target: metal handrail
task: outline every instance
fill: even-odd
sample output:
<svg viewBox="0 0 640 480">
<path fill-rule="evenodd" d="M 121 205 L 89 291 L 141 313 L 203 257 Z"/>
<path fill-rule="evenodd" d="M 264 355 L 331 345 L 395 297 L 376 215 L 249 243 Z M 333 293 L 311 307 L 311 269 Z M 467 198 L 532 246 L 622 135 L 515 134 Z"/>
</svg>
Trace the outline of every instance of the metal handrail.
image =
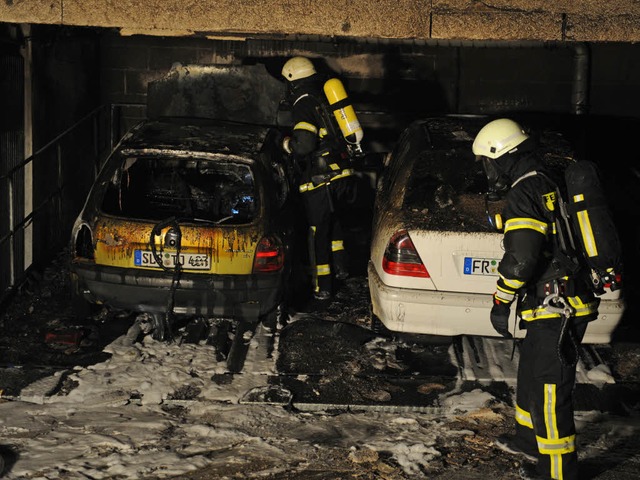
<svg viewBox="0 0 640 480">
<path fill-rule="evenodd" d="M 0 180 L 9 176 L 33 161 L 37 157 L 45 152 L 54 145 L 58 145 L 60 141 L 70 133 L 71 133 L 88 119 L 94 118 L 106 107 L 102 105 L 93 110 L 57 136 L 24 160 L 13 167 L 5 174 L 0 175 Z"/>
<path fill-rule="evenodd" d="M 62 177 L 62 168 L 63 160 L 62 142 L 79 128 L 86 125 L 86 121 L 93 121 L 93 133 L 92 140 L 95 159 L 93 177 L 95 178 L 100 167 L 101 158 L 100 143 L 101 136 L 99 121 L 100 117 L 105 111 L 105 105 L 97 107 L 22 161 L 14 166 L 5 173 L 0 174 L 0 182 L 7 181 L 8 205 L 2 207 L 8 214 L 9 223 L 7 233 L 0 237 L 0 246 L 5 245 L 9 241 L 8 258 L 9 273 L 3 282 L 4 291 L 0 292 L 0 305 L 15 291 L 16 287 L 20 285 L 26 280 L 31 269 L 40 265 L 38 260 L 47 259 L 34 259 L 30 265 L 25 265 L 25 247 L 17 237 L 20 233 L 24 233 L 36 220 L 37 216 L 53 206 L 54 220 L 58 225 L 64 222 L 63 194 L 67 186 Z M 17 189 L 21 187 L 14 184 L 16 175 L 30 164 L 34 163 L 38 158 L 53 151 L 54 148 L 57 164 L 55 184 L 56 188 L 34 208 L 20 219 L 14 219 L 16 202 L 23 201 L 16 196 Z M 56 235 L 54 239 L 48 238 L 46 247 L 57 248 L 62 241 L 62 235 Z M 46 252 L 46 248 L 37 248 L 38 253 L 44 251 L 47 255 L 52 256 L 54 251 Z M 105 129 L 110 129 L 111 121 L 105 124 Z M 104 150 L 108 149 L 110 145 L 105 145 Z"/>
</svg>

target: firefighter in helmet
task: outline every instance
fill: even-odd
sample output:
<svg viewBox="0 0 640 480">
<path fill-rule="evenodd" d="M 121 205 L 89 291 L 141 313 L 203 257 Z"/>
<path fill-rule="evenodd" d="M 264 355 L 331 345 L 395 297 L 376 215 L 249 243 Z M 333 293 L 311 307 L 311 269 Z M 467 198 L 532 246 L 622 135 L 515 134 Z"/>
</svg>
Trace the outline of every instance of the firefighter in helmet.
<svg viewBox="0 0 640 480">
<path fill-rule="evenodd" d="M 337 125 L 328 113 L 328 101 L 323 91 L 324 80 L 309 59 L 304 57 L 293 57 L 283 65 L 282 74 L 288 83 L 287 101 L 292 107 L 293 127 L 291 135 L 283 139 L 283 149 L 293 157 L 295 176 L 303 202 L 312 246 L 310 255 L 314 269 L 313 295 L 316 300 L 323 301 L 330 299 L 333 291 L 333 279 L 343 280 L 348 276 L 346 251 L 344 247 L 343 228 L 341 224 L 343 210 L 355 195 L 354 171 L 351 167 L 349 151 Z"/>
<path fill-rule="evenodd" d="M 537 150 L 535 142 L 517 122 L 504 118 L 491 121 L 482 128 L 474 139 L 472 151 L 481 162 L 489 184 L 489 195 L 495 199 L 503 198 L 505 202 L 502 217 L 504 228 L 504 254 L 497 269 L 499 274 L 490 315 L 492 326 L 503 337 L 512 338 L 509 328 L 510 305 L 515 302 L 520 327 L 527 331 L 520 345 L 515 412 L 516 436 L 498 438 L 497 445 L 507 451 L 521 454 L 537 461 L 537 466 L 526 462 L 522 468 L 532 471 L 531 478 L 574 480 L 578 478 L 575 425 L 572 398 L 575 383 L 578 349 L 589 321 L 597 318 L 599 301 L 589 288 L 586 275 L 557 261 L 557 231 L 555 227 L 556 184 L 553 172 L 546 168 Z"/>
</svg>

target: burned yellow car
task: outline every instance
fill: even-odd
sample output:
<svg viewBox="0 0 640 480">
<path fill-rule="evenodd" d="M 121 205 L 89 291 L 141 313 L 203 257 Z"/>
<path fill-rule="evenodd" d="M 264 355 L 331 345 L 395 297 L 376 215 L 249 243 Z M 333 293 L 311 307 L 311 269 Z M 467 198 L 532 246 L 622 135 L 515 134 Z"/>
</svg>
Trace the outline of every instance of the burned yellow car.
<svg viewBox="0 0 640 480">
<path fill-rule="evenodd" d="M 126 134 L 105 163 L 73 228 L 71 240 L 71 282 L 75 297 L 90 304 L 102 304 L 115 309 L 144 313 L 151 317 L 155 338 L 162 339 L 169 337 L 172 318 L 194 317 L 273 322 L 283 304 L 291 268 L 293 224 L 288 195 L 289 191 L 277 129 L 271 127 L 202 119 L 159 119 L 143 121 Z"/>
</svg>

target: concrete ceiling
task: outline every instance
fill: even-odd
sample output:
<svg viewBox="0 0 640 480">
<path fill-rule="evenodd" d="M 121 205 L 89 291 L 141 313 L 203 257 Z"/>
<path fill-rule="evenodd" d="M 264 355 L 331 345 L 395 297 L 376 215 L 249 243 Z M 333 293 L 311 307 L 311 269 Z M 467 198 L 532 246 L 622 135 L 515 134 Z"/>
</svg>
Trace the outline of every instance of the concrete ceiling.
<svg viewBox="0 0 640 480">
<path fill-rule="evenodd" d="M 413 40 L 437 43 L 441 41 L 520 41 L 585 42 L 640 42 L 640 0 L 326 0 L 320 2 L 312 0 L 6 0 L 0 3 L 0 21 L 6 23 L 101 27 L 118 29 L 122 35 L 191 36 L 238 39 L 262 37 L 287 39 L 294 35 L 316 36 L 320 39 L 330 38 Z"/>
</svg>

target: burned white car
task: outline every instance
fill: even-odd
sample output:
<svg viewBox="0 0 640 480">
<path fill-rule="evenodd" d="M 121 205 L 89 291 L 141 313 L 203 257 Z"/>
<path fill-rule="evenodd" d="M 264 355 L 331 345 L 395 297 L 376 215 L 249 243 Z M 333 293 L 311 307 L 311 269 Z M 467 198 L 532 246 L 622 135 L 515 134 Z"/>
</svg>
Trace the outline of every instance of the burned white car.
<svg viewBox="0 0 640 480">
<path fill-rule="evenodd" d="M 378 188 L 374 214 L 368 278 L 374 324 L 394 332 L 449 336 L 464 335 L 497 336 L 488 318 L 496 283 L 498 265 L 503 255 L 502 236 L 490 223 L 494 215 L 502 210 L 501 202 L 485 203 L 486 180 L 480 164 L 475 161 L 471 148 L 474 136 L 488 120 L 481 116 L 445 116 L 417 121 L 406 129 L 389 156 Z M 590 323 L 585 336 L 585 343 L 608 343 L 623 314 L 624 304 L 619 290 L 602 295 L 598 320 Z M 570 157 L 569 143 L 557 132 L 541 132 L 540 141 L 546 150 L 545 159 L 550 162 L 559 161 Z M 514 329 L 515 315 L 512 311 L 509 330 L 523 337 L 524 330 Z"/>
</svg>

